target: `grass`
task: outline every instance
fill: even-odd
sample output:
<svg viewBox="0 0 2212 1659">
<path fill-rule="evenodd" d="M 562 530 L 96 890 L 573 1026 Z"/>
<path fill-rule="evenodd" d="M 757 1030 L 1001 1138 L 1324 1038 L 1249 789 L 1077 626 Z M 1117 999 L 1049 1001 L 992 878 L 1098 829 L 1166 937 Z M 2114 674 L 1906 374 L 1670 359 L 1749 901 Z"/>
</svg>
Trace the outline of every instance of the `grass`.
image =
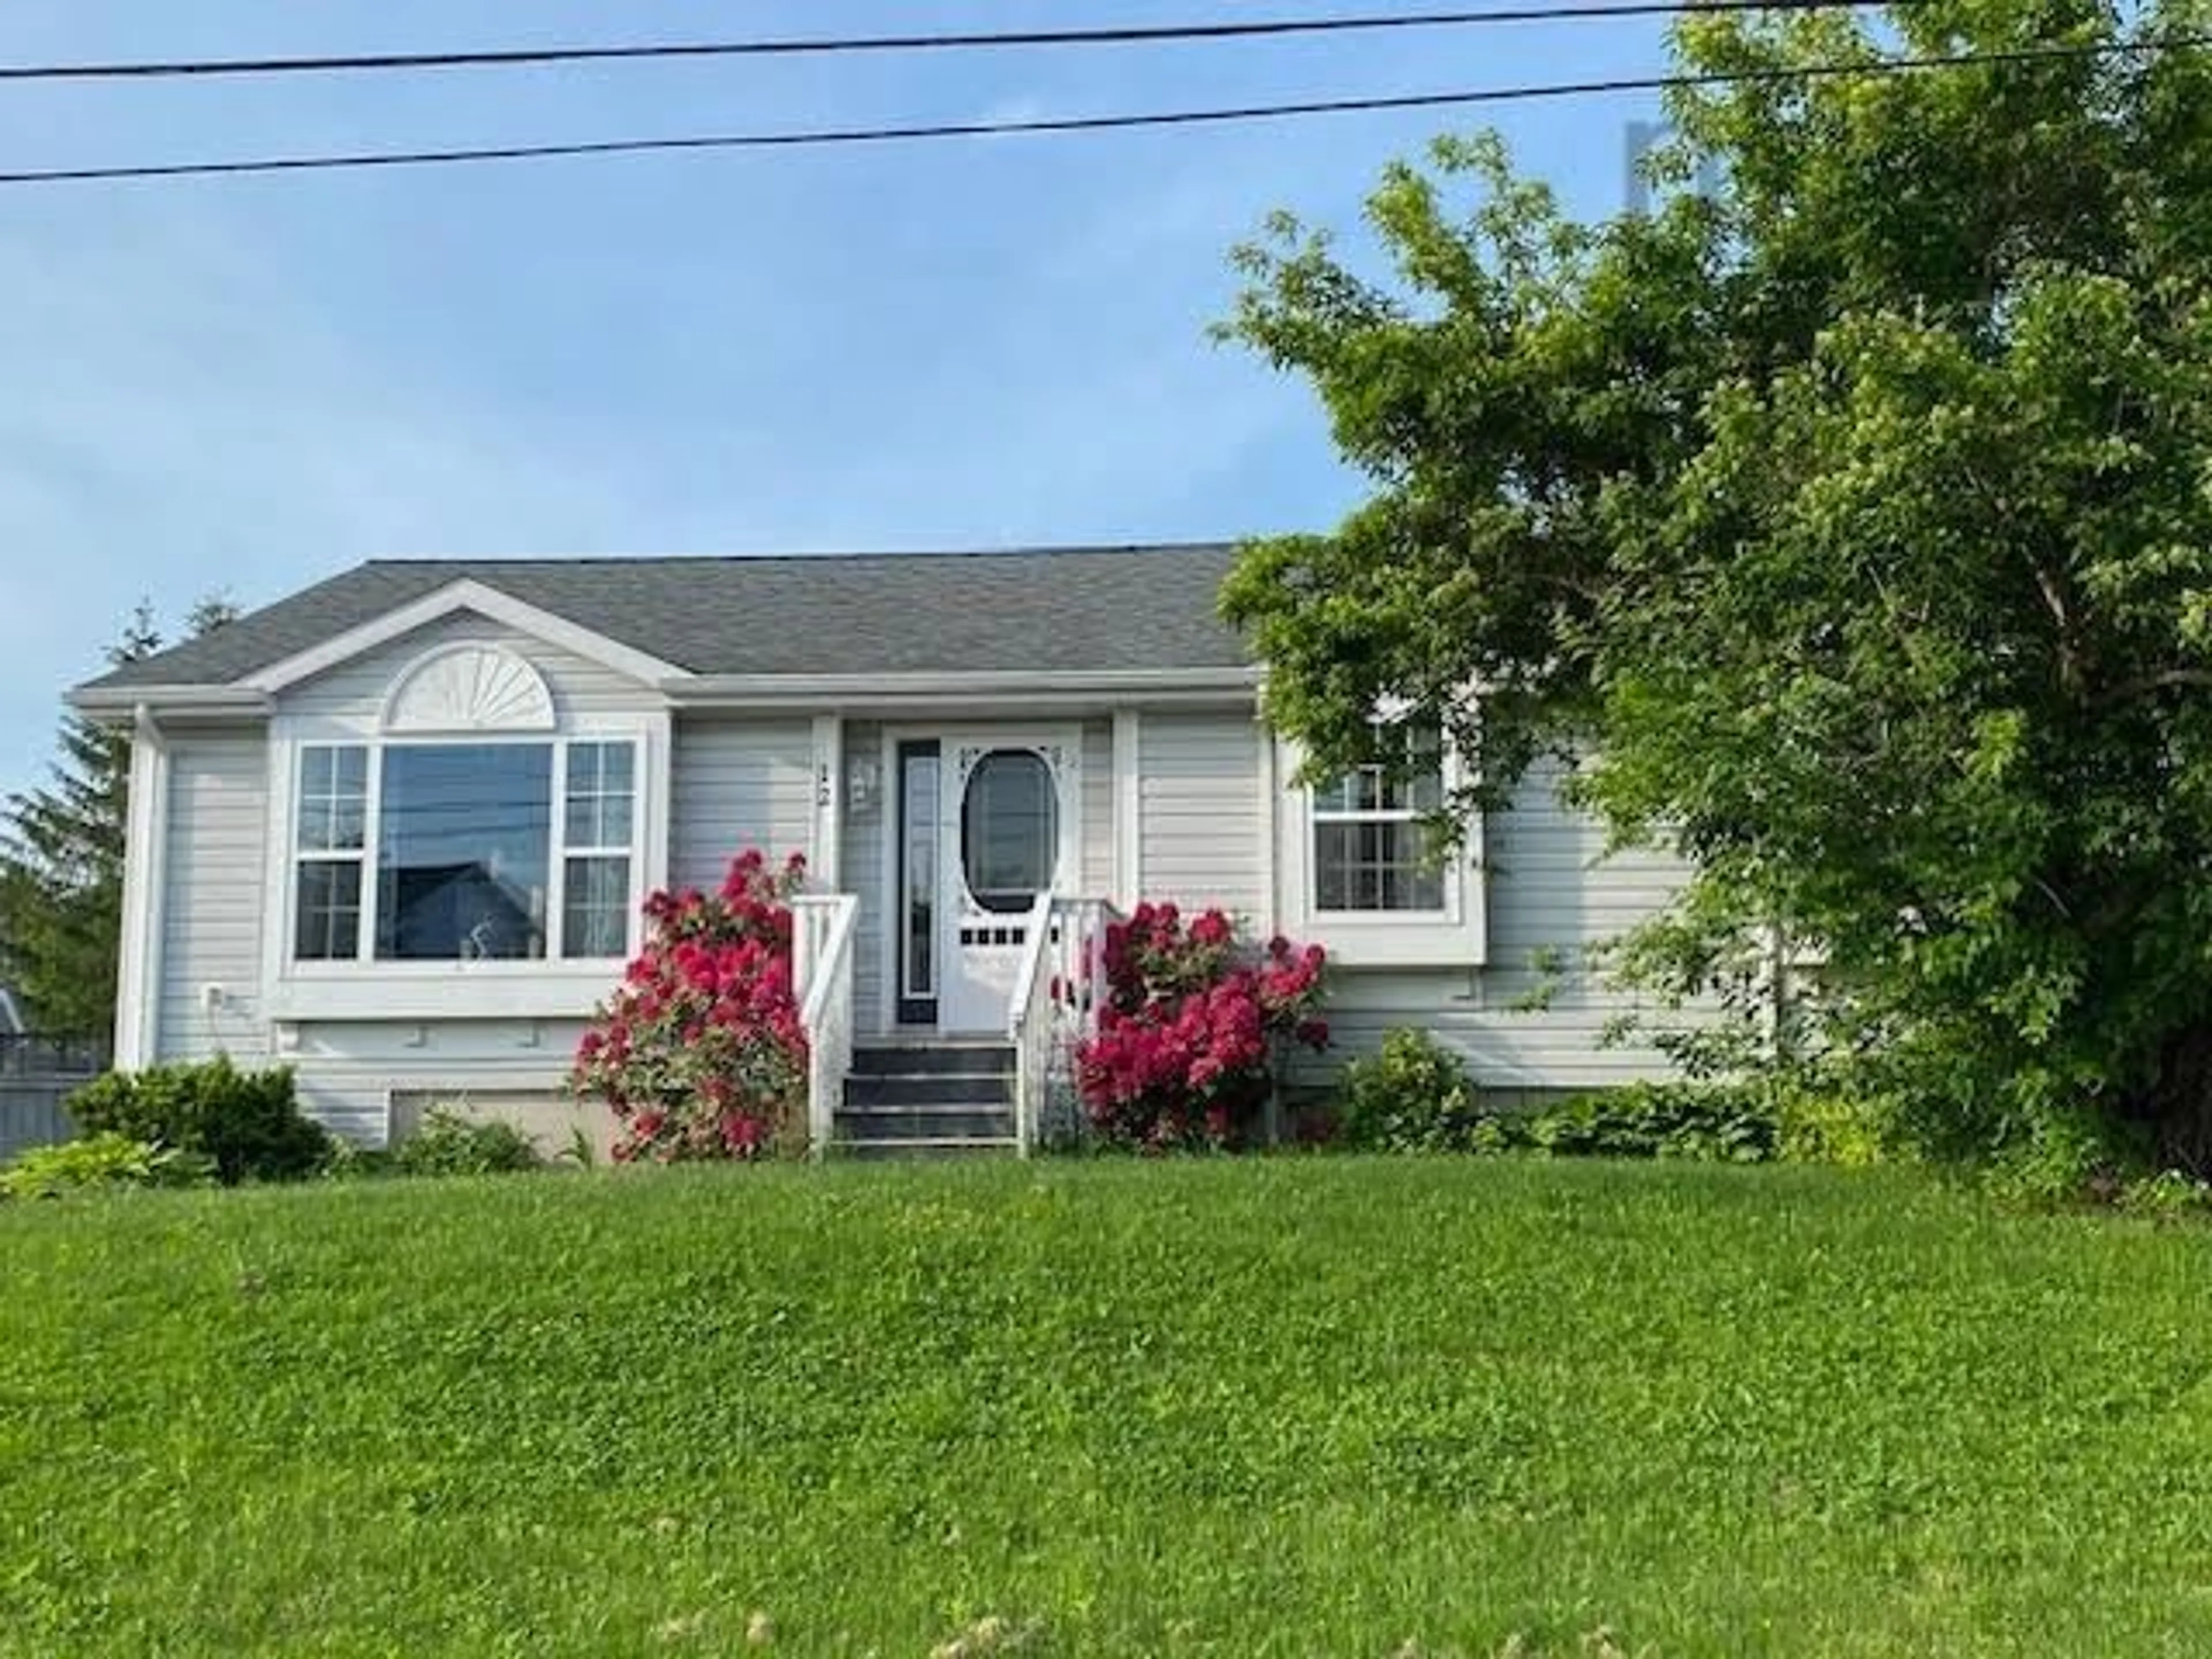
<svg viewBox="0 0 2212 1659">
<path fill-rule="evenodd" d="M 2203 1233 L 2081 1219 L 2010 1218 L 1901 1175 L 1530 1164 L 1283 1161 L 607 1175 L 143 1197 L 0 1211 L 0 1654 L 660 1655 L 738 1653 L 757 1609 L 786 1654 L 916 1656 L 996 1614 L 1038 1656 L 1577 1654 L 1729 1655 L 2201 1654 L 2212 1647 L 2212 1245 Z"/>
</svg>

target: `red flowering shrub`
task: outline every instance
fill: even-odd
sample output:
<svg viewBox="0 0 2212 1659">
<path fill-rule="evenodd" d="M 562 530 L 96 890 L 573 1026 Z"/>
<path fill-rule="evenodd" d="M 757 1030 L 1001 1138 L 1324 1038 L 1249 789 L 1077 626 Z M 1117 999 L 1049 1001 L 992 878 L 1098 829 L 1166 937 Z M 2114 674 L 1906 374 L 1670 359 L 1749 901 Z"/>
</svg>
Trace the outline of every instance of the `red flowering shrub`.
<svg viewBox="0 0 2212 1659">
<path fill-rule="evenodd" d="M 600 1006 L 577 1050 L 571 1081 L 577 1091 L 605 1098 L 623 1126 L 612 1154 L 617 1161 L 672 1162 L 759 1158 L 804 1141 L 808 1054 L 793 980 L 792 896 L 804 878 L 804 860 L 796 854 L 780 870 L 772 870 L 757 850 L 737 858 L 718 891 L 656 892 L 645 906 L 651 933 L 612 999 Z"/>
<path fill-rule="evenodd" d="M 1187 1145 L 1233 1146 L 1244 1138 L 1273 1091 L 1275 1054 L 1287 1041 L 1325 1049 L 1329 1030 L 1317 1016 L 1323 993 L 1324 951 L 1317 945 L 1300 948 L 1278 936 L 1260 953 L 1242 947 L 1228 917 L 1212 909 L 1185 924 L 1176 906 L 1146 904 L 1107 930 L 1102 956 L 1103 988 L 1065 988 L 1072 1000 L 1090 993 L 1096 1004 L 1097 1031 L 1076 1048 L 1077 1087 L 1091 1124 L 1111 1141 L 1152 1148 Z"/>
</svg>

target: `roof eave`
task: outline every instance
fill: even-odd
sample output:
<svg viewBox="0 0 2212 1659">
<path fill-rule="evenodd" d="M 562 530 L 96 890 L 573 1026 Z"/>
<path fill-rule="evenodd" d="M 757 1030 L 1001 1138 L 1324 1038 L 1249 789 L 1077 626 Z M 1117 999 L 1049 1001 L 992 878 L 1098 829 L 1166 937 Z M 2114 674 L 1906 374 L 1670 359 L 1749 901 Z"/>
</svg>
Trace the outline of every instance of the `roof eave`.
<svg viewBox="0 0 2212 1659">
<path fill-rule="evenodd" d="M 100 723 L 121 724 L 132 720 L 142 708 L 169 719 L 265 716 L 272 711 L 273 697 L 252 687 L 230 684 L 127 683 L 111 686 L 96 683 L 75 688 L 66 695 L 65 702 L 76 712 Z"/>
<path fill-rule="evenodd" d="M 655 687 L 677 709 L 825 708 L 859 705 L 933 704 L 981 707 L 1018 698 L 1024 707 L 1109 701 L 1130 706 L 1244 699 L 1256 695 L 1262 676 L 1258 666 L 1212 666 L 1173 669 L 1014 671 L 871 673 L 669 676 Z M 276 694 L 250 684 L 126 683 L 109 686 L 97 682 L 72 690 L 65 700 L 76 712 L 104 723 L 128 723 L 142 708 L 167 719 L 266 717 L 275 710 Z"/>
<path fill-rule="evenodd" d="M 1000 704 L 1016 697 L 1025 706 L 1109 700 L 1129 705 L 1246 698 L 1255 695 L 1262 677 L 1258 667 L 1215 665 L 1179 669 L 915 672 L 884 673 L 699 675 L 664 680 L 659 688 L 678 708 L 747 708 L 910 704 Z"/>
</svg>

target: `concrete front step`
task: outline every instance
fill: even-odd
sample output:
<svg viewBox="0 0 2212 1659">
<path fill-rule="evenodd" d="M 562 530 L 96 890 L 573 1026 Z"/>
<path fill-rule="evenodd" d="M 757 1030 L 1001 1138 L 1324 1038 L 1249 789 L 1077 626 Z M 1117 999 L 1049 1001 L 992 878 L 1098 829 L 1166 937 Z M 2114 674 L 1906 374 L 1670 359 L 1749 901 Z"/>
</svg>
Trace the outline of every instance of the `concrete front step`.
<svg viewBox="0 0 2212 1659">
<path fill-rule="evenodd" d="M 857 1045 L 836 1118 L 832 1146 L 836 1156 L 875 1158 L 1013 1155 L 1018 1152 L 1014 1111 L 1015 1058 L 1012 1046 L 993 1041 L 914 1039 Z"/>
<path fill-rule="evenodd" d="M 981 1102 L 849 1104 L 835 1115 L 836 1135 L 840 1139 L 887 1141 L 976 1137 L 1012 1141 L 1015 1133 L 1014 1115 L 1010 1105 Z"/>
<path fill-rule="evenodd" d="M 1019 1150 L 1012 1138 L 942 1137 L 927 1139 L 868 1140 L 836 1140 L 831 1156 L 866 1160 L 911 1159 L 942 1159 L 968 1158 L 1015 1157 Z"/>
<path fill-rule="evenodd" d="M 1012 1109 L 1015 1081 L 1010 1073 L 923 1073 L 903 1074 L 852 1074 L 846 1080 L 843 1104 L 852 1107 L 974 1104 Z"/>
<path fill-rule="evenodd" d="M 851 1071 L 854 1076 L 911 1076 L 933 1074 L 1002 1075 L 1015 1070 L 1014 1050 L 1004 1042 L 951 1040 L 860 1043 L 854 1050 Z"/>
</svg>

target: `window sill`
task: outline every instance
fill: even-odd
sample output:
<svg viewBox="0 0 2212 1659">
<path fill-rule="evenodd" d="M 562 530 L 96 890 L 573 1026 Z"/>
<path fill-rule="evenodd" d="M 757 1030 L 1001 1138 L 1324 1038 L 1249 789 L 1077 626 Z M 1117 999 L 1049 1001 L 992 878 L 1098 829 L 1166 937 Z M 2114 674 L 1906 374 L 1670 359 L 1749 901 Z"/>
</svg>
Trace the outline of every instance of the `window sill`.
<svg viewBox="0 0 2212 1659">
<path fill-rule="evenodd" d="M 1430 913 L 1316 913 L 1301 919 L 1299 939 L 1324 945 L 1333 963 L 1347 968 L 1472 969 L 1484 965 L 1486 954 L 1480 925 L 1467 920 Z"/>
<path fill-rule="evenodd" d="M 276 981 L 266 1013 L 274 1021 L 347 1020 L 425 1020 L 496 1018 L 583 1018 L 619 987 L 623 971 L 621 962 L 562 963 L 521 961 L 440 963 L 381 963 L 324 967 L 311 974 L 295 973 Z"/>
</svg>

